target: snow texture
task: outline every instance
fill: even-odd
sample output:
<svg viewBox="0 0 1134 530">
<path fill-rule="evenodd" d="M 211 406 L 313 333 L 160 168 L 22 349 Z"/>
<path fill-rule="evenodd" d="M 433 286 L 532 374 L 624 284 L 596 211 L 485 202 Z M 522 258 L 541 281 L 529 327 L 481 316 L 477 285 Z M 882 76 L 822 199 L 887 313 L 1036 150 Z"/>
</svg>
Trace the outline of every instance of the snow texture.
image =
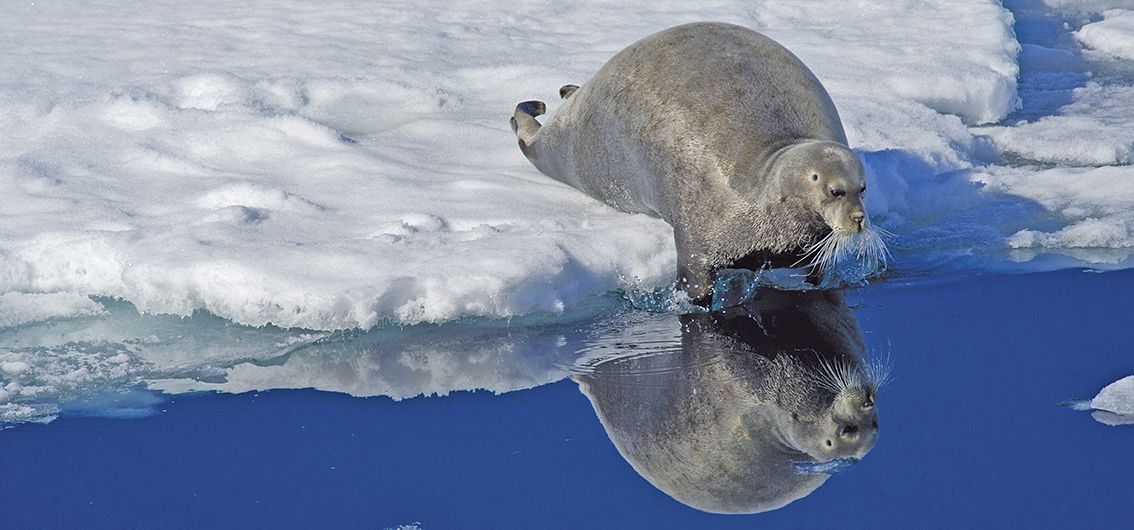
<svg viewBox="0 0 1134 530">
<path fill-rule="evenodd" d="M 1093 418 L 1101 423 L 1113 426 L 1134 424 L 1134 376 L 1127 376 L 1105 387 L 1092 399 L 1088 401 L 1079 401 L 1067 403 L 1075 410 L 1091 410 Z"/>
<path fill-rule="evenodd" d="M 0 329 L 19 326 L 27 323 L 41 321 L 53 318 L 65 318 L 81 316 L 96 315 L 102 313 L 102 306 L 92 300 L 87 296 L 64 293 L 33 294 L 14 292 L 0 293 Z"/>
<path fill-rule="evenodd" d="M 1072 102 L 1064 106 L 1055 114 L 1045 116 L 1034 122 L 1026 122 L 1010 126 L 1000 126 L 977 129 L 978 134 L 987 135 L 1002 151 L 1015 157 L 1021 162 L 1075 166 L 1129 165 L 1134 162 L 1134 86 L 1106 86 L 1092 82 L 1072 91 Z"/>
<path fill-rule="evenodd" d="M 1123 9 L 1114 9 L 1103 12 L 1103 20 L 1085 25 L 1075 34 L 1077 39 L 1088 48 L 1116 57 L 1129 60 L 1134 60 L 1134 11 Z"/>
<path fill-rule="evenodd" d="M 553 102 L 559 85 L 584 81 L 618 50 L 649 33 L 683 22 L 722 18 L 764 31 L 794 50 L 823 80 L 842 112 L 853 145 L 875 161 L 878 218 L 902 215 L 917 182 L 902 182 L 892 152 L 927 169 L 913 179 L 973 165 L 973 136 L 964 125 L 999 121 L 1015 108 L 1017 66 L 1011 14 L 990 0 L 927 5 L 922 2 L 713 3 L 691 7 L 675 2 L 650 3 L 627 18 L 619 5 L 524 2 L 503 8 L 484 1 L 441 5 L 272 2 L 249 7 L 209 0 L 191 3 L 162 1 L 127 7 L 113 2 L 38 3 L 7 9 L 0 71 L 21 73 L 0 78 L 0 283 L 0 291 L 115 297 L 130 301 L 142 312 L 187 315 L 200 308 L 241 324 L 328 329 L 368 328 L 383 322 L 440 322 L 468 316 L 507 317 L 541 311 L 560 312 L 586 297 L 633 283 L 651 288 L 671 283 L 676 265 L 670 229 L 657 219 L 617 212 L 536 172 L 518 151 L 506 121 L 515 102 L 536 97 Z M 964 20 L 966 32 L 928 31 Z"/>
<path fill-rule="evenodd" d="M 990 190 L 1009 192 L 1034 201 L 1062 218 L 1061 229 L 1049 231 L 1027 229 L 1018 231 L 1007 239 L 1008 244 L 1015 248 L 1038 247 L 1134 247 L 1134 173 L 1129 166 L 1108 166 L 1093 168 L 1065 167 L 1046 169 L 997 167 L 976 173 L 973 178 L 986 184 Z"/>
</svg>

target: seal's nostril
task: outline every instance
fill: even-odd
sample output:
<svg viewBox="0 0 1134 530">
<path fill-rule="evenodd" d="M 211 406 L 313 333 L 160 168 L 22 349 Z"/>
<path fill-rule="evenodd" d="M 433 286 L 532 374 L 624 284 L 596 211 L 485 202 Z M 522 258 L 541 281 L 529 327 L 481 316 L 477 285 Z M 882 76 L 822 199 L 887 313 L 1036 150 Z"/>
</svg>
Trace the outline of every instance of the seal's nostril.
<svg viewBox="0 0 1134 530">
<path fill-rule="evenodd" d="M 845 436 L 853 434 L 858 431 L 858 427 L 855 425 L 846 425 L 841 429 L 840 434 L 841 436 Z"/>
<path fill-rule="evenodd" d="M 853 214 L 852 213 L 851 217 L 853 221 L 860 225 L 864 222 L 865 218 L 865 214 L 862 212 L 857 212 Z"/>
</svg>

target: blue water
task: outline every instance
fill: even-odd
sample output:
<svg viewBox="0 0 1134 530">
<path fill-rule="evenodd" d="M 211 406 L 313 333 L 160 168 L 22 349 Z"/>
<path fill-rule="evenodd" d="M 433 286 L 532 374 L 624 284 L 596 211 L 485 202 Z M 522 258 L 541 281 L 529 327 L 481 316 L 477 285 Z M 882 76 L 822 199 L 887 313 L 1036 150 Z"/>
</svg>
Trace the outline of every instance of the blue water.
<svg viewBox="0 0 1134 530">
<path fill-rule="evenodd" d="M 159 405 L 159 414 L 133 419 L 66 417 L 45 425 L 24 424 L 0 432 L 0 526 L 7 528 L 384 528 L 416 523 L 422 528 L 816 528 L 1122 527 L 1134 519 L 1133 428 L 1104 426 L 1085 414 L 1056 406 L 1063 400 L 1089 398 L 1108 383 L 1134 373 L 1134 341 L 1126 330 L 1134 310 L 1134 271 L 1098 273 L 1068 271 L 1028 275 L 989 275 L 932 283 L 874 285 L 849 294 L 870 351 L 890 354 L 895 379 L 878 396 L 880 436 L 872 453 L 810 494 L 782 509 L 756 515 L 728 516 L 700 512 L 675 501 L 642 479 L 614 449 L 589 402 L 570 379 L 499 395 L 482 392 L 395 401 L 307 390 L 179 396 Z"/>
</svg>

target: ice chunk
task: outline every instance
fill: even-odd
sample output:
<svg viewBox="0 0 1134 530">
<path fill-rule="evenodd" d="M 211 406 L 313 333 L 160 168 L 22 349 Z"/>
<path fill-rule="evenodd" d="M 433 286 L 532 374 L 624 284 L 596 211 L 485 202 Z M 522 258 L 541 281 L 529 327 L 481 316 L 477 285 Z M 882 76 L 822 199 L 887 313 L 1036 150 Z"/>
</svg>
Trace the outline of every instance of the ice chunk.
<svg viewBox="0 0 1134 530">
<path fill-rule="evenodd" d="M 0 295 L 0 329 L 12 327 L 52 318 L 66 318 L 71 317 L 97 315 L 103 312 L 102 305 L 92 300 L 89 296 L 70 293 L 31 293 L 7 292 Z"/>
<path fill-rule="evenodd" d="M 1040 0 L 1042 4 L 1052 8 L 1076 12 L 1101 12 L 1109 9 L 1118 8 L 1134 9 L 1134 0 Z"/>
<path fill-rule="evenodd" d="M 972 178 L 987 185 L 987 191 L 1006 193 L 1034 201 L 1063 219 L 1062 227 L 1047 230 L 1040 227 L 1022 229 L 1009 237 L 1006 243 L 1015 248 L 1101 248 L 1134 247 L 1134 166 L 1114 166 L 1095 168 L 1052 168 L 1048 169 L 992 167 L 974 173 Z"/>
<path fill-rule="evenodd" d="M 977 134 L 986 135 L 1003 151 L 1024 162 L 1087 166 L 1112 165 L 1126 165 L 1134 163 L 1134 86 L 1110 86 L 1092 82 L 1072 92 L 1073 102 L 1060 108 L 1056 114 L 1043 117 L 1034 122 L 974 129 Z"/>
<path fill-rule="evenodd" d="M 1063 403 L 1075 410 L 1091 410 L 1093 418 L 1102 423 L 1113 426 L 1130 424 L 1134 424 L 1134 376 L 1127 376 L 1105 387 L 1092 399 L 1088 401 L 1075 401 Z"/>
<path fill-rule="evenodd" d="M 883 273 L 886 268 L 881 263 L 865 264 L 861 261 L 845 260 L 825 271 L 813 281 L 809 280 L 810 268 L 778 268 L 757 270 L 739 269 L 723 269 L 718 271 L 713 290 L 711 309 L 716 311 L 741 305 L 757 296 L 760 288 L 795 291 L 821 289 L 834 289 L 861 285 Z"/>
<path fill-rule="evenodd" d="M 1120 9 L 1111 9 L 1103 12 L 1103 20 L 1084 25 L 1074 36 L 1085 46 L 1096 51 L 1127 60 L 1134 60 L 1134 10 Z"/>
</svg>

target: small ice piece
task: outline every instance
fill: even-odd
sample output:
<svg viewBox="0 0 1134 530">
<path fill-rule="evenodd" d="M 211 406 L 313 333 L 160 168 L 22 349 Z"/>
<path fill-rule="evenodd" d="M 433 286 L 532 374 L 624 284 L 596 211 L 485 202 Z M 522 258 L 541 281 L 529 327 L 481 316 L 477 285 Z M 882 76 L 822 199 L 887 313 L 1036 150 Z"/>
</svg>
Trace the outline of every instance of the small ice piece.
<svg viewBox="0 0 1134 530">
<path fill-rule="evenodd" d="M 870 264 L 855 263 L 843 264 L 824 272 L 817 283 L 808 282 L 809 267 L 760 269 L 756 271 L 747 269 L 721 269 L 717 274 L 713 289 L 711 311 L 717 311 L 741 305 L 755 297 L 759 287 L 791 291 L 804 291 L 818 289 L 834 289 L 865 284 L 870 278 L 878 276 L 885 268 L 878 262 Z"/>
<path fill-rule="evenodd" d="M 824 272 L 818 287 L 823 288 L 839 288 L 864 284 L 870 279 L 881 275 L 886 269 L 884 261 L 869 259 L 851 259 L 849 260 L 842 260 L 834 267 Z"/>
<path fill-rule="evenodd" d="M 859 459 L 851 457 L 834 459 L 826 462 L 798 461 L 792 463 L 799 474 L 826 474 L 831 475 L 845 471 L 859 462 Z"/>
<path fill-rule="evenodd" d="M 1092 400 L 1069 401 L 1061 404 L 1076 410 L 1091 410 L 1093 419 L 1110 426 L 1134 424 L 1134 376 L 1127 376 L 1105 387 Z"/>
<path fill-rule="evenodd" d="M 713 289 L 711 311 L 717 311 L 741 305 L 754 298 L 762 271 L 756 271 L 745 269 L 724 269 L 719 271 Z"/>
</svg>

